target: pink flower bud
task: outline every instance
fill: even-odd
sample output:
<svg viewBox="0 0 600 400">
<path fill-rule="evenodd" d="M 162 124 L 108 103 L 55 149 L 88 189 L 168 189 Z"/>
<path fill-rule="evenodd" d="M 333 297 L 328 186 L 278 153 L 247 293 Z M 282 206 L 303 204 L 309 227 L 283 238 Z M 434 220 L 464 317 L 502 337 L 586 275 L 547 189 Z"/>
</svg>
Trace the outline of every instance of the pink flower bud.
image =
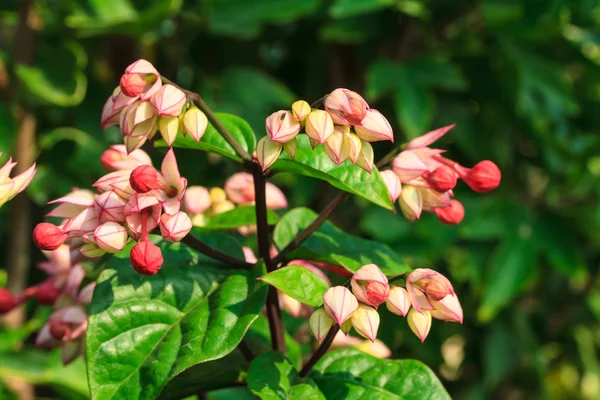
<svg viewBox="0 0 600 400">
<path fill-rule="evenodd" d="M 94 239 L 98 247 L 102 250 L 108 253 L 116 253 L 122 250 L 126 246 L 128 238 L 127 230 L 122 226 L 115 222 L 106 222 L 96 228 L 94 232 Z"/>
<path fill-rule="evenodd" d="M 151 165 L 152 162 L 149 156 L 142 150 L 136 150 L 128 155 L 124 145 L 112 145 L 109 149 L 105 150 L 101 156 L 100 161 L 103 168 L 108 172 L 112 172 L 120 170 L 131 170 L 141 165 Z"/>
<path fill-rule="evenodd" d="M 208 210 L 212 206 L 212 202 L 210 198 L 209 191 L 205 188 L 201 186 L 192 186 L 187 188 L 183 198 L 184 209 L 191 214 L 199 214 L 203 213 Z"/>
<path fill-rule="evenodd" d="M 433 318 L 446 321 L 453 322 L 463 323 L 463 311 L 457 296 L 449 294 L 442 299 L 438 301 L 432 300 L 431 303 L 435 309 L 430 311 Z"/>
<path fill-rule="evenodd" d="M 139 95 L 144 100 L 149 98 L 161 87 L 162 83 L 158 72 L 151 63 L 143 59 L 140 59 L 128 66 L 125 72 L 125 75 L 132 76 L 136 75 L 141 79 L 144 84 L 141 91 L 135 96 L 130 96 L 124 92 L 122 87 L 121 89 L 126 96 L 135 98 Z M 136 80 L 138 85 L 131 85 L 133 86 L 131 94 L 138 93 L 137 87 L 140 82 Z M 128 78 L 127 81 L 128 83 L 131 78 Z M 121 82 L 124 81 L 122 77 Z"/>
<path fill-rule="evenodd" d="M 134 103 L 123 112 L 120 117 L 120 126 L 123 136 L 138 137 L 142 136 L 147 137 L 151 136 L 156 130 L 157 113 L 149 101 L 139 101 Z"/>
<path fill-rule="evenodd" d="M 325 111 L 316 109 L 311 111 L 306 118 L 305 129 L 307 135 L 313 140 L 321 144 L 326 142 L 329 137 L 333 134 L 334 126 L 331 116 Z"/>
<path fill-rule="evenodd" d="M 86 233 L 93 232 L 100 223 L 99 219 L 98 214 L 95 206 L 90 206 L 84 210 L 78 215 L 70 220 L 64 225 L 63 230 L 70 235 L 75 236 L 81 236 Z"/>
<path fill-rule="evenodd" d="M 156 125 L 154 119 L 154 124 L 150 128 L 147 135 L 143 134 L 139 136 L 124 136 L 124 144 L 128 153 L 128 154 L 136 150 L 141 148 L 148 139 L 149 137 L 153 136 L 156 132 Z"/>
<path fill-rule="evenodd" d="M 266 118 L 266 128 L 267 134 L 271 141 L 277 142 L 283 144 L 288 142 L 295 138 L 301 128 L 300 124 L 293 116 L 292 112 L 284 110 L 280 110 L 272 114 Z"/>
<path fill-rule="evenodd" d="M 386 301 L 386 306 L 389 311 L 397 315 L 406 316 L 408 312 L 411 307 L 410 299 L 407 291 L 403 287 L 397 286 L 393 286 L 390 290 L 388 298 Z"/>
<path fill-rule="evenodd" d="M 408 183 L 429 171 L 429 168 L 422 161 L 417 154 L 412 151 L 402 151 L 394 160 L 392 166 L 393 170 L 398 176 L 402 183 Z"/>
<path fill-rule="evenodd" d="M 453 189 L 456 185 L 457 179 L 457 175 L 455 171 L 451 168 L 445 165 L 437 167 L 434 171 L 424 173 L 423 176 L 429 185 L 435 190 L 440 192 L 444 192 Z"/>
<path fill-rule="evenodd" d="M 278 158 L 282 151 L 282 144 L 275 142 L 271 141 L 266 135 L 258 142 L 256 152 L 257 150 L 258 161 L 262 167 L 262 171 L 264 171 L 270 167 Z"/>
<path fill-rule="evenodd" d="M 168 146 L 172 146 L 176 138 L 179 131 L 180 122 L 178 118 L 169 116 L 163 116 L 158 119 L 158 128 L 163 138 Z"/>
<path fill-rule="evenodd" d="M 356 92 L 346 89 L 336 89 L 326 97 L 324 103 L 325 109 L 331 116 L 335 124 L 348 126 L 360 124 L 368 113 L 369 107 L 365 100 Z"/>
<path fill-rule="evenodd" d="M 434 208 L 434 211 L 440 222 L 447 224 L 458 224 L 464 219 L 465 211 L 463 205 L 457 200 L 452 199 L 450 202 L 450 206 L 444 207 Z"/>
<path fill-rule="evenodd" d="M 468 184 L 471 189 L 478 193 L 485 193 L 494 189 L 499 186 L 501 178 L 501 172 L 497 165 L 491 161 L 487 160 L 484 160 L 475 165 L 474 167 L 469 170 L 468 169 L 458 170 L 458 172 L 463 180 Z"/>
<path fill-rule="evenodd" d="M 33 235 L 33 239 L 35 246 L 41 250 L 54 250 L 60 247 L 64 243 L 67 238 L 67 234 L 60 228 L 50 223 L 43 222 L 39 224 L 34 228 Z"/>
<path fill-rule="evenodd" d="M 414 270 L 407 276 L 406 283 L 408 293 L 413 307 L 420 312 L 422 309 L 433 310 L 432 301 L 438 301 L 450 294 L 454 295 L 454 290 L 451 283 L 447 278 L 435 271 L 430 269 L 424 269 L 420 268 Z"/>
<path fill-rule="evenodd" d="M 328 317 L 326 312 L 323 308 L 319 308 L 310 316 L 309 320 L 309 324 L 310 328 L 318 343 L 321 343 L 327 334 L 330 329 L 333 325 L 333 321 Z"/>
<path fill-rule="evenodd" d="M 359 304 L 359 305 L 355 312 L 352 314 L 351 319 L 352 325 L 357 332 L 362 336 L 368 339 L 372 342 L 374 342 L 376 338 L 378 329 L 380 322 L 380 318 L 378 312 L 373 308 L 364 304 Z"/>
<path fill-rule="evenodd" d="M 380 175 L 385 183 L 388 190 L 388 193 L 393 204 L 397 200 L 400 195 L 402 190 L 402 186 L 400 181 L 397 175 L 391 170 L 386 170 L 384 171 L 380 171 Z"/>
<path fill-rule="evenodd" d="M 140 95 L 143 91 L 146 84 L 145 80 L 138 74 L 127 74 L 127 73 L 121 76 L 120 82 L 120 86 L 121 90 L 126 96 L 131 97 L 136 97 Z"/>
<path fill-rule="evenodd" d="M 387 120 L 379 111 L 373 109 L 366 112 L 366 116 L 359 125 L 355 125 L 354 129 L 360 139 L 366 142 L 373 142 L 387 140 L 394 142 L 394 137 L 392 127 Z"/>
<path fill-rule="evenodd" d="M 306 101 L 300 100 L 295 102 L 292 105 L 292 112 L 295 119 L 299 122 L 303 124 L 306 117 L 311 111 L 311 107 L 310 106 Z"/>
<path fill-rule="evenodd" d="M 160 248 L 155 245 L 146 238 L 135 245 L 130 252 L 130 262 L 133 267 L 139 274 L 146 275 L 155 275 L 163 265 L 163 257 Z"/>
<path fill-rule="evenodd" d="M 295 137 L 290 141 L 288 142 L 283 144 L 283 149 L 294 161 L 297 151 L 298 145 L 297 138 Z"/>
<path fill-rule="evenodd" d="M 140 98 L 136 97 L 132 97 L 126 96 L 121 90 L 119 85 L 113 91 L 112 95 L 106 102 L 105 106 L 108 106 L 110 100 L 112 100 L 112 106 L 110 110 L 106 110 L 107 113 L 113 111 L 111 112 L 116 113 L 117 116 L 121 116 L 123 110 L 134 103 Z"/>
<path fill-rule="evenodd" d="M 16 307 L 18 303 L 16 297 L 10 292 L 4 288 L 0 288 L 0 315 L 5 314 L 11 311 Z"/>
<path fill-rule="evenodd" d="M 154 167 L 147 165 L 143 165 L 134 169 L 131 173 L 129 181 L 131 187 L 138 193 L 147 193 L 152 190 L 157 189 L 161 186 L 158 180 L 158 173 Z"/>
<path fill-rule="evenodd" d="M 185 113 L 182 120 L 184 128 L 184 133 L 186 133 L 193 137 L 198 143 L 206 131 L 208 124 L 208 120 L 205 114 L 195 106 L 191 106 Z"/>
<path fill-rule="evenodd" d="M 324 144 L 324 148 L 325 152 L 328 156 L 335 164 L 340 165 L 347 159 L 349 155 L 350 149 L 349 143 L 344 138 L 348 128 L 341 126 L 335 126 L 334 131 Z"/>
<path fill-rule="evenodd" d="M 367 264 L 359 269 L 353 276 L 351 280 L 351 284 L 352 290 L 358 301 L 376 308 L 381 304 L 385 302 L 389 295 L 389 287 L 387 278 L 382 272 L 376 264 Z"/>
<path fill-rule="evenodd" d="M 372 146 L 369 142 L 362 142 L 361 152 L 356 162 L 356 165 L 368 172 L 371 175 L 374 163 L 374 154 Z"/>
<path fill-rule="evenodd" d="M 348 157 L 352 163 L 356 163 L 361 155 L 362 147 L 362 142 L 358 136 L 354 133 L 350 132 L 344 132 L 344 140 L 348 146 L 349 152 Z"/>
<path fill-rule="evenodd" d="M 192 227 L 192 223 L 188 215 L 185 212 L 179 211 L 173 215 L 163 214 L 160 219 L 160 227 L 161 235 L 167 240 L 173 242 L 178 242 L 184 238 L 190 231 Z"/>
<path fill-rule="evenodd" d="M 165 116 L 177 117 L 181 114 L 183 106 L 185 105 L 187 99 L 185 93 L 178 88 L 170 84 L 166 84 L 161 87 L 152 97 L 150 101 L 160 117 Z"/>
<path fill-rule="evenodd" d="M 402 189 L 399 201 L 400 208 L 402 213 L 409 221 L 413 222 L 417 219 L 419 219 L 422 211 L 423 205 L 423 200 L 419 190 L 415 187 L 411 185 L 404 185 Z"/>
<path fill-rule="evenodd" d="M 131 170 L 120 170 L 118 171 L 112 172 L 102 177 L 93 184 L 92 186 L 96 188 L 99 194 L 100 193 L 113 190 L 120 196 L 125 199 L 129 199 L 135 192 L 131 187 L 129 182 L 131 173 Z"/>
<path fill-rule="evenodd" d="M 350 318 L 352 314 L 358 307 L 358 302 L 355 296 L 350 291 L 350 290 L 343 286 L 336 286 L 327 290 L 324 295 L 324 306 L 327 316 L 334 320 L 338 325 L 342 325 L 346 320 Z"/>
<path fill-rule="evenodd" d="M 431 327 L 432 317 L 430 311 L 425 311 L 419 312 L 413 308 L 408 312 L 407 319 L 408 324 L 413 333 L 422 341 L 423 343 L 429 332 Z"/>
<path fill-rule="evenodd" d="M 123 222 L 125 219 L 124 209 L 127 201 L 119 196 L 115 191 L 108 191 L 101 194 L 96 198 L 95 205 L 96 212 L 100 223 L 112 221 L 117 222 Z"/>
<path fill-rule="evenodd" d="M 371 355 L 378 358 L 383 359 L 389 358 L 392 354 L 390 349 L 380 340 L 377 339 L 373 342 L 367 341 L 363 341 L 353 347 L 363 352 Z"/>
<path fill-rule="evenodd" d="M 54 305 L 59 295 L 59 291 L 49 279 L 41 284 L 37 287 L 37 291 L 35 295 L 36 300 L 39 304 L 49 306 Z"/>
</svg>

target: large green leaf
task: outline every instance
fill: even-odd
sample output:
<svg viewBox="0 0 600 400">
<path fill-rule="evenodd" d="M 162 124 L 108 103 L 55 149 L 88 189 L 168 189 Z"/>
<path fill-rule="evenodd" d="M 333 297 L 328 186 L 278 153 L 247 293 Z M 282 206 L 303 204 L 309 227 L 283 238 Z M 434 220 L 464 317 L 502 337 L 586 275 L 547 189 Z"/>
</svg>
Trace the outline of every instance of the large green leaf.
<svg viewBox="0 0 600 400">
<path fill-rule="evenodd" d="M 264 400 L 304 400 L 313 399 L 315 400 L 324 399 L 323 395 L 312 381 L 308 380 L 303 383 L 299 381 L 298 373 L 290 361 L 283 353 L 279 352 L 271 351 L 260 356 L 253 361 L 250 367 L 247 380 L 249 389 L 260 398 Z"/>
<path fill-rule="evenodd" d="M 354 272 L 364 265 L 371 263 L 377 264 L 385 274 L 390 275 L 402 274 L 411 271 L 409 267 L 405 264 L 398 254 L 386 245 L 373 241 L 349 235 L 327 221 L 302 244 L 300 248 L 291 253 L 290 258 L 294 258 L 323 261 L 343 266 L 350 271 Z M 278 248 L 282 249 L 293 240 L 297 233 L 310 224 L 318 215 L 311 210 L 306 208 L 295 208 L 284 215 L 276 226 L 274 232 L 274 241 Z"/>
<path fill-rule="evenodd" d="M 322 278 L 308 269 L 300 266 L 289 265 L 283 268 L 278 269 L 261 277 L 261 280 L 275 287 L 284 293 L 297 300 L 313 307 L 319 307 L 323 302 L 323 296 L 329 287 L 328 283 Z"/>
<path fill-rule="evenodd" d="M 356 350 L 349 349 L 332 352 L 325 355 L 314 368 L 310 375 L 328 400 L 348 399 L 357 400 L 370 399 L 393 400 L 445 400 L 450 398 L 435 374 L 422 362 L 415 360 L 389 360 L 379 359 Z"/>
<path fill-rule="evenodd" d="M 256 224 L 255 207 L 253 206 L 243 206 L 214 216 L 208 220 L 206 224 L 202 227 L 203 229 L 218 230 L 227 230 Z M 268 223 L 272 225 L 276 224 L 279 218 L 276 213 L 271 210 L 267 210 Z"/>
<path fill-rule="evenodd" d="M 262 354 L 271 351 L 271 340 L 269 324 L 267 317 L 261 314 L 254 322 L 248 331 L 244 339 L 254 354 Z M 305 355 L 303 353 L 300 345 L 286 330 L 285 335 L 285 341 L 287 349 L 287 356 L 297 368 L 299 368 Z"/>
<path fill-rule="evenodd" d="M 87 337 L 87 359 L 90 390 L 94 399 L 155 399 L 171 379 L 194 365 L 224 357 L 234 350 L 262 309 L 266 296 L 266 285 L 256 280 L 257 274 L 262 274 L 262 268 L 250 271 L 231 270 L 212 264 L 194 262 L 204 259 L 192 256 L 182 244 L 160 242 L 165 262 L 159 273 L 153 276 L 138 275 L 129 264 L 129 248 L 116 255 L 101 275 L 94 293 Z"/>
<path fill-rule="evenodd" d="M 270 170 L 276 172 L 289 172 L 323 180 L 340 189 L 366 199 L 382 207 L 389 209 L 393 208 L 385 183 L 374 166 L 372 175 L 347 161 L 339 166 L 332 162 L 326 154 L 322 145 L 312 151 L 307 135 L 298 135 L 298 148 L 295 160 L 291 159 L 287 154 L 283 154 L 273 165 Z"/>
<path fill-rule="evenodd" d="M 200 150 L 214 152 L 230 158 L 239 162 L 242 162 L 233 149 L 223 138 L 211 124 L 209 124 L 204 135 L 198 143 L 189 135 L 185 136 L 179 135 L 173 145 L 175 147 Z M 254 133 L 248 123 L 241 118 L 234 115 L 222 113 L 215 113 L 222 123 L 229 131 L 237 142 L 247 151 L 251 153 L 255 150 L 256 140 Z M 166 143 L 161 139 L 154 144 L 158 147 L 166 147 Z"/>
<path fill-rule="evenodd" d="M 335 18 L 344 18 L 376 11 L 393 6 L 398 1 L 394 0 L 336 0 L 330 8 L 329 11 L 330 15 Z"/>
</svg>

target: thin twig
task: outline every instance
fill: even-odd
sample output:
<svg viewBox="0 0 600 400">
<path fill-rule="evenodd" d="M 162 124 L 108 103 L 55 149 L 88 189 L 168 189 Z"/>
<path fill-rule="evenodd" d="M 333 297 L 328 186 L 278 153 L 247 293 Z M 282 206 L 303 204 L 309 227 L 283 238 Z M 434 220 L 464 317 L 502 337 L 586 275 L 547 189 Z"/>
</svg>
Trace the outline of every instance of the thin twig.
<svg viewBox="0 0 600 400">
<path fill-rule="evenodd" d="M 329 349 L 338 332 L 340 328 L 337 324 L 332 326 L 323 341 L 311 357 L 302 368 L 299 374 L 299 376 L 303 378 L 307 376 L 310 372 L 314 366 L 323 356 Z"/>
<path fill-rule="evenodd" d="M 201 241 L 189 233 L 188 235 L 183 238 L 182 242 L 201 253 L 206 255 L 216 260 L 220 261 L 233 267 L 238 268 L 248 269 L 253 267 L 255 265 L 245 261 L 221 252 L 214 248 Z"/>
<path fill-rule="evenodd" d="M 249 364 L 254 360 L 255 356 L 254 354 L 248 345 L 243 339 L 238 345 L 238 348 L 245 359 Z"/>
</svg>

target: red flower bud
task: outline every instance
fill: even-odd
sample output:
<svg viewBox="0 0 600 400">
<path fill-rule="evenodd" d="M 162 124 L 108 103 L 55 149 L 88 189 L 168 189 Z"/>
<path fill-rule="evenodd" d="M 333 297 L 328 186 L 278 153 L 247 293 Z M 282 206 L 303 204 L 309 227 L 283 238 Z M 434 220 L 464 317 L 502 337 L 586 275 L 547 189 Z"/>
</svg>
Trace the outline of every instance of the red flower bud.
<svg viewBox="0 0 600 400">
<path fill-rule="evenodd" d="M 39 304 L 49 306 L 54 304 L 59 294 L 58 289 L 50 282 L 45 282 L 39 285 L 35 296 L 36 300 Z"/>
<path fill-rule="evenodd" d="M 152 190 L 157 188 L 159 185 L 158 178 L 158 174 L 156 170 L 151 166 L 147 165 L 141 165 L 133 170 L 130 176 L 130 184 L 133 189 L 138 193 L 146 193 Z"/>
<path fill-rule="evenodd" d="M 39 224 L 34 228 L 33 235 L 33 240 L 35 245 L 41 250 L 55 250 L 63 244 L 67 238 L 67 234 L 63 230 L 57 226 L 50 223 L 43 222 Z"/>
<path fill-rule="evenodd" d="M 10 312 L 18 304 L 17 300 L 13 294 L 4 288 L 0 288 L 0 315 Z"/>
<path fill-rule="evenodd" d="M 459 224 L 463 220 L 465 212 L 462 204 L 457 200 L 452 199 L 450 202 L 450 206 L 446 207 L 440 207 L 433 209 L 440 222 L 447 224 Z"/>
<path fill-rule="evenodd" d="M 121 76 L 120 82 L 120 86 L 121 90 L 126 96 L 131 97 L 136 97 L 140 95 L 143 91 L 145 86 L 145 82 L 143 78 L 138 74 L 127 74 L 127 73 Z"/>
<path fill-rule="evenodd" d="M 467 172 L 466 176 L 462 177 L 465 181 L 475 192 L 482 193 L 488 192 L 498 187 L 501 179 L 501 172 L 497 165 L 491 161 L 485 160 L 477 164 Z"/>
<path fill-rule="evenodd" d="M 424 178 L 434 190 L 441 192 L 445 192 L 454 188 L 456 184 L 457 180 L 457 176 L 455 171 L 451 168 L 447 166 L 443 165 L 435 169 L 434 171 L 426 173 L 423 176 Z"/>
<path fill-rule="evenodd" d="M 49 329 L 51 336 L 57 340 L 61 341 L 65 338 L 70 334 L 72 329 L 68 324 L 63 322 L 59 320 L 49 320 Z"/>
<path fill-rule="evenodd" d="M 156 274 L 163 264 L 163 257 L 160 248 L 153 244 L 146 238 L 135 245 L 130 252 L 130 262 L 131 264 L 137 272 L 143 275 L 152 275 Z"/>
</svg>

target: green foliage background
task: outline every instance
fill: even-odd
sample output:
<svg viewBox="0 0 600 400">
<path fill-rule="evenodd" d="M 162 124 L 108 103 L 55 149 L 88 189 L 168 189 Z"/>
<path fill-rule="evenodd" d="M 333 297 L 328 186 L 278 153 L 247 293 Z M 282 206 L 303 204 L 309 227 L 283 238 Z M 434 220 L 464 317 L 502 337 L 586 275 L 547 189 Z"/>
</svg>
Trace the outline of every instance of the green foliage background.
<svg viewBox="0 0 600 400">
<path fill-rule="evenodd" d="M 600 238 L 600 139 L 598 135 L 600 96 L 600 6 L 596 0 L 428 0 L 34 0 L 29 22 L 35 40 L 24 40 L 17 30 L 20 6 L 27 1 L 5 0 L 0 3 L 0 149 L 3 163 L 14 148 L 22 108 L 32 112 L 36 119 L 38 175 L 27 192 L 35 204 L 32 220 L 41 221 L 48 201 L 75 187 L 87 187 L 103 173 L 97 158 L 108 144 L 120 142 L 118 128 L 102 132 L 99 123 L 101 108 L 127 65 L 141 56 L 151 61 L 162 73 L 187 88 L 201 93 L 217 111 L 237 114 L 247 120 L 258 135 L 264 134 L 264 117 L 300 98 L 311 103 L 338 86 L 363 92 L 368 102 L 390 118 L 398 143 L 437 127 L 456 122 L 456 128 L 439 143 L 454 160 L 469 166 L 485 158 L 495 161 L 504 173 L 501 187 L 484 197 L 459 187 L 456 196 L 464 202 L 467 215 L 460 226 L 444 226 L 430 214 L 413 224 L 357 197 L 337 210 L 332 222 L 346 231 L 386 243 L 414 267 L 434 267 L 450 277 L 464 307 L 464 325 L 435 323 L 424 345 L 413 336 L 402 319 L 384 315 L 380 337 L 391 347 L 395 358 L 420 358 L 438 374 L 454 399 L 517 398 L 600 398 L 600 288 L 598 281 Z M 87 394 L 81 360 L 62 374 L 55 354 L 46 355 L 31 348 L 30 334 L 41 325 L 48 310 L 29 308 L 33 321 L 18 331 L 0 331 L 0 379 L 17 376 L 40 385 L 39 394 L 59 398 L 85 398 Z M 210 157 L 184 157 L 193 151 L 177 149 L 183 172 L 192 185 L 217 186 L 237 168 L 233 163 Z M 274 181 L 286 192 L 292 206 L 308 205 L 318 211 L 337 191 L 323 182 L 285 174 Z M 0 209 L 0 266 L 8 255 L 9 217 L 13 203 Z M 16 62 L 25 45 L 36 55 L 31 66 Z M 39 282 L 44 275 L 32 269 L 29 283 Z M 374 151 L 381 156 L 388 150 L 389 144 L 377 144 Z M 43 257 L 35 250 L 33 262 Z M 212 398 L 227 398 L 225 391 Z"/>
</svg>

